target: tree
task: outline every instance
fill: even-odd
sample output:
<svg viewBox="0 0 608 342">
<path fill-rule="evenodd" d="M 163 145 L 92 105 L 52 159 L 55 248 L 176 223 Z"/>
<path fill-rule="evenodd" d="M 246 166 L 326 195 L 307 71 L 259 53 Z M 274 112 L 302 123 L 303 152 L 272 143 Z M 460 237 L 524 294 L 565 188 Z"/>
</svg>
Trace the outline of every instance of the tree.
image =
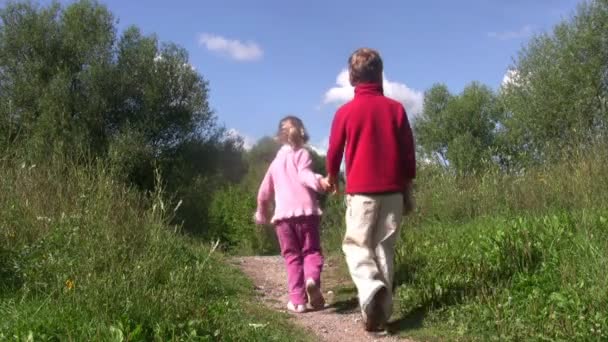
<svg viewBox="0 0 608 342">
<path fill-rule="evenodd" d="M 122 134 L 136 135 L 155 157 L 195 138 L 218 137 L 216 119 L 207 102 L 207 82 L 189 65 L 187 52 L 173 43 L 160 44 L 155 36 L 143 36 L 136 27 L 128 28 L 117 40 L 113 17 L 106 7 L 94 1 L 81 0 L 63 8 L 57 3 L 42 8 L 26 3 L 10 3 L 0 11 L 0 112 L 4 127 L 14 127 L 11 142 L 23 144 L 28 152 L 35 152 L 35 158 L 44 158 L 55 152 L 63 155 L 82 150 L 98 155 L 105 155 L 113 141 L 119 140 Z"/>
<path fill-rule="evenodd" d="M 38 157 L 51 155 L 55 151 L 62 153 L 73 151 L 79 146 L 97 146 L 103 138 L 100 134 L 103 111 L 103 97 L 97 96 L 102 85 L 96 81 L 105 74 L 111 61 L 115 34 L 112 15 L 103 7 L 91 2 L 81 1 L 64 10 L 56 3 L 44 8 L 39 8 L 27 3 L 11 3 L 0 11 L 0 103 L 9 104 L 2 107 L 1 120 L 18 133 L 11 135 L 10 142 L 24 142 L 28 152 Z"/>
<path fill-rule="evenodd" d="M 424 110 L 421 117 L 416 120 L 414 127 L 418 143 L 426 155 L 436 156 L 447 166 L 461 173 L 468 173 L 481 170 L 493 162 L 496 143 L 496 133 L 503 111 L 494 93 L 486 86 L 473 82 L 465 88 L 460 95 L 452 95 L 445 85 L 439 84 L 435 85 L 425 93 Z"/>
<path fill-rule="evenodd" d="M 246 171 L 241 141 L 228 136 L 209 106 L 207 81 L 189 64 L 187 51 L 173 43 L 160 43 L 155 36 L 145 36 L 134 26 L 117 36 L 114 17 L 106 7 L 95 1 L 81 0 L 64 7 L 56 2 L 43 8 L 29 3 L 9 3 L 0 10 L 0 142 L 5 149 L 37 163 L 58 157 L 82 161 L 82 155 L 108 161 L 115 173 L 121 180 L 145 190 L 151 190 L 154 185 L 154 169 L 160 169 L 167 189 L 184 204 L 176 219 L 192 230 L 204 230 L 206 206 L 210 203 L 210 195 L 224 182 L 239 182 Z"/>
<path fill-rule="evenodd" d="M 521 163 L 550 161 L 561 156 L 565 152 L 591 146 L 598 137 L 605 136 L 608 125 L 607 97 L 608 91 L 608 2 L 604 0 L 598 0 L 581 4 L 573 17 L 557 25 L 552 32 L 534 37 L 520 53 L 512 69 L 512 79 L 504 85 L 501 94 L 509 113 L 505 123 L 505 131 L 504 140 L 509 152 Z"/>
<path fill-rule="evenodd" d="M 446 85 L 442 84 L 436 84 L 425 92 L 424 100 L 423 113 L 415 122 L 414 129 L 418 146 L 421 146 L 424 154 L 436 154 L 442 162 L 447 160 L 448 144 L 448 140 L 446 136 L 447 128 L 445 118 L 446 114 L 445 110 L 449 102 L 453 99 L 453 95 L 449 91 Z"/>
</svg>

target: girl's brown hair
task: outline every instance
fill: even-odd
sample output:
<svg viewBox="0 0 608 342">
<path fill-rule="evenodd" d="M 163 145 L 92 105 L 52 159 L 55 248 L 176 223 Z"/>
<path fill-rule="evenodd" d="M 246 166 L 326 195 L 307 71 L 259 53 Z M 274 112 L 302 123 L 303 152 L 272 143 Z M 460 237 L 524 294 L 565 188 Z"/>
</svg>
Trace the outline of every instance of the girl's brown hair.
<svg viewBox="0 0 608 342">
<path fill-rule="evenodd" d="M 276 138 L 279 142 L 284 144 L 286 143 L 291 145 L 295 147 L 299 147 L 305 144 L 309 141 L 309 136 L 307 132 L 301 119 L 295 116 L 287 116 L 280 120 L 278 127 L 278 130 Z M 283 126 L 286 122 L 290 122 L 293 127 L 288 130 L 283 128 Z"/>
</svg>

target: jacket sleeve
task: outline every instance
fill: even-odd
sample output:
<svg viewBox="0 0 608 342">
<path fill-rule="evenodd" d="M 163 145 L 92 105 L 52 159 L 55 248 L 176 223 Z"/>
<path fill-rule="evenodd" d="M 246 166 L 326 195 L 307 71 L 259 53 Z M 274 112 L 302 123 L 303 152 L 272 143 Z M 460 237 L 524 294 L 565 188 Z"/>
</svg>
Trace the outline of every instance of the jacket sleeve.
<svg viewBox="0 0 608 342">
<path fill-rule="evenodd" d="M 405 184 L 408 185 L 416 176 L 416 166 L 415 143 L 413 135 L 407 115 L 405 108 L 401 107 L 402 111 L 401 115 L 400 136 L 401 136 L 402 156 L 403 169 L 405 172 Z"/>
<path fill-rule="evenodd" d="M 255 220 L 257 224 L 264 224 L 269 223 L 268 213 L 269 209 L 269 201 L 273 198 L 274 194 L 274 185 L 271 172 L 269 167 L 260 186 L 257 197 L 257 207 L 255 215 Z"/>
<path fill-rule="evenodd" d="M 329 176 L 337 177 L 340 171 L 340 166 L 342 161 L 346 139 L 346 134 L 343 117 L 340 110 L 335 115 L 332 124 L 329 141 L 329 145 L 326 158 L 326 168 Z"/>
<path fill-rule="evenodd" d="M 312 160 L 310 154 L 307 150 L 302 148 L 298 153 L 297 159 L 296 161 L 297 165 L 298 177 L 301 183 L 305 186 L 317 192 L 322 192 L 323 190 L 320 184 L 321 175 L 315 174 L 312 170 Z"/>
</svg>

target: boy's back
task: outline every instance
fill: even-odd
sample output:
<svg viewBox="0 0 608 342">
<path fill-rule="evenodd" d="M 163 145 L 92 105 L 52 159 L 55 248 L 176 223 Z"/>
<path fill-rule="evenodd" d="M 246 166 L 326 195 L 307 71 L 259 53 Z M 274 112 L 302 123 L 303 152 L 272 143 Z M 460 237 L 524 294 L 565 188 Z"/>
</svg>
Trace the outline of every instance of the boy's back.
<svg viewBox="0 0 608 342">
<path fill-rule="evenodd" d="M 340 108 L 337 112 L 332 125 L 330 148 L 327 155 L 328 172 L 333 175 L 338 173 L 342 157 L 342 152 L 345 146 L 345 153 L 347 184 L 346 192 L 350 194 L 357 193 L 386 193 L 403 192 L 407 182 L 415 177 L 415 158 L 413 137 L 406 112 L 400 103 L 384 96 L 382 86 L 377 83 L 363 83 L 356 86 L 354 99 Z"/>
</svg>

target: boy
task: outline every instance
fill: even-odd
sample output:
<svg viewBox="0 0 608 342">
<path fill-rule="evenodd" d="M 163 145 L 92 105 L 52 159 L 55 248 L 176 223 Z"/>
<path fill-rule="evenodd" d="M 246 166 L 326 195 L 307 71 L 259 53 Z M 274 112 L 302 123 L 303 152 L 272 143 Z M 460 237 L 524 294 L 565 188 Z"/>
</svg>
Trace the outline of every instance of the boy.
<svg viewBox="0 0 608 342">
<path fill-rule="evenodd" d="M 355 95 L 353 100 L 339 108 L 335 115 L 332 125 L 327 156 L 327 166 L 329 182 L 336 189 L 339 170 L 343 155 L 345 154 L 347 207 L 346 218 L 346 232 L 343 242 L 343 249 L 350 273 L 358 292 L 359 300 L 366 331 L 383 331 L 392 311 L 392 300 L 394 249 L 402 215 L 412 210 L 411 183 L 415 176 L 415 153 L 413 136 L 404 107 L 398 102 L 383 96 L 383 63 L 378 51 L 362 47 L 349 57 L 350 82 L 355 88 Z"/>
</svg>

